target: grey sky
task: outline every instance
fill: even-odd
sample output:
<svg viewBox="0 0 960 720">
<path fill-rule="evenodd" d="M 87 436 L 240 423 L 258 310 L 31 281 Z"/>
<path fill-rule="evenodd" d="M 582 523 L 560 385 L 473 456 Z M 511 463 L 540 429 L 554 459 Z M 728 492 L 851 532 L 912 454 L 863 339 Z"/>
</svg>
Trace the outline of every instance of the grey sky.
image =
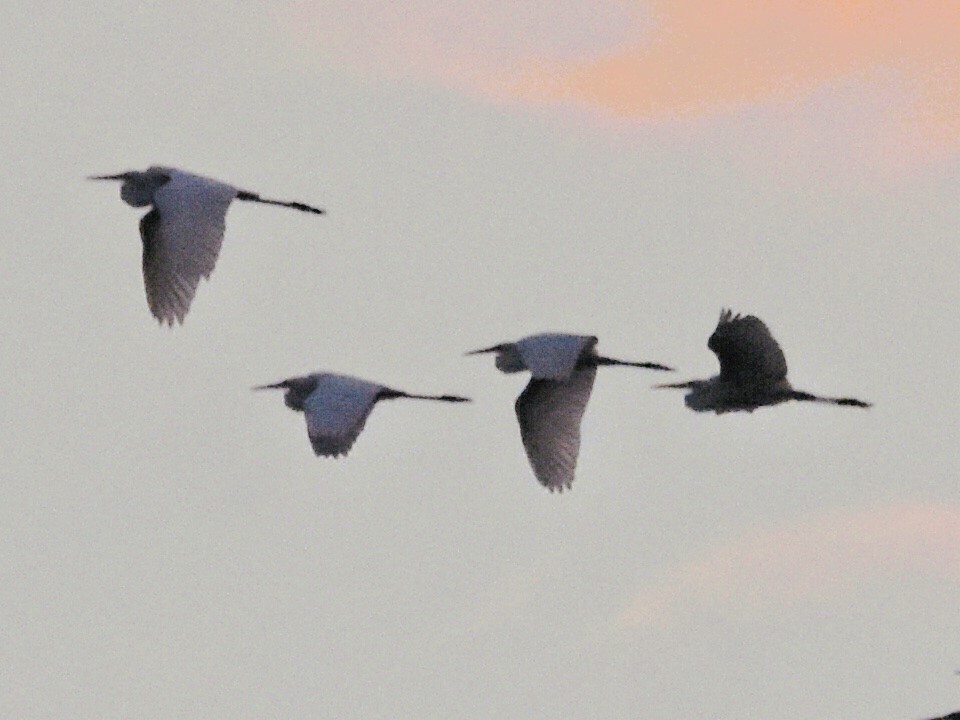
<svg viewBox="0 0 960 720">
<path fill-rule="evenodd" d="M 916 718 L 960 707 L 960 604 L 958 461 L 960 165 L 955 158 L 883 177 L 811 167 L 797 133 L 798 162 L 781 168 L 758 157 L 788 109 L 672 129 L 611 127 L 577 112 L 490 102 L 415 78 L 393 81 L 310 54 L 310 40 L 293 36 L 291 5 L 224 1 L 211 3 L 32 5 L 18 2 L 0 12 L 2 191 L 0 214 L 7 421 L 0 442 L 0 715 L 7 717 L 669 718 Z M 512 406 L 527 378 L 503 375 L 468 350 L 546 330 L 597 334 L 604 354 L 676 365 L 679 379 L 716 372 L 706 341 L 722 306 L 762 316 L 784 348 L 797 388 L 874 401 L 871 411 L 797 404 L 720 418 L 689 413 L 680 393 L 648 390 L 662 375 L 623 367 L 600 372 L 585 419 L 577 480 L 571 492 L 552 496 L 536 483 L 523 455 Z M 323 218 L 235 202 L 217 270 L 200 288 L 183 328 L 158 328 L 143 299 L 137 213 L 120 202 L 116 186 L 84 181 L 85 175 L 144 168 L 153 163 L 184 167 L 261 193 L 324 206 Z M 390 403 L 376 409 L 348 459 L 324 462 L 311 454 L 301 417 L 251 386 L 326 368 L 412 391 L 474 396 L 470 406 Z M 827 93 L 807 99 L 797 112 L 816 115 L 819 100 L 832 118 Z"/>
</svg>

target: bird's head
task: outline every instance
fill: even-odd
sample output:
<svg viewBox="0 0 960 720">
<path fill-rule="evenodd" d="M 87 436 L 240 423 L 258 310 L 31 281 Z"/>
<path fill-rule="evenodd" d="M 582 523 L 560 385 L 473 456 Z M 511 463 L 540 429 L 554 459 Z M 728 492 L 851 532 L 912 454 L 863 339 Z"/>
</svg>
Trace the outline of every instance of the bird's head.
<svg viewBox="0 0 960 720">
<path fill-rule="evenodd" d="M 152 167 L 145 172 L 135 171 L 129 171 L 115 174 L 92 176 L 87 177 L 92 180 L 113 180 L 122 182 L 120 193 L 123 201 L 134 207 L 143 207 L 153 204 L 154 194 L 159 187 L 170 181 L 170 174 L 160 168 Z"/>
<path fill-rule="evenodd" d="M 256 386 L 252 390 L 278 389 L 282 389 L 286 390 L 284 397 L 285 404 L 291 409 L 298 411 L 302 411 L 304 407 L 304 403 L 306 399 L 314 390 L 318 383 L 318 378 L 314 376 L 308 376 L 304 377 L 292 378 L 272 384 Z"/>
<path fill-rule="evenodd" d="M 474 355 L 488 353 L 496 353 L 495 364 L 497 368 L 503 372 L 508 373 L 518 372 L 526 368 L 515 343 L 503 343 L 493 346 L 468 352 L 465 355 Z"/>
</svg>

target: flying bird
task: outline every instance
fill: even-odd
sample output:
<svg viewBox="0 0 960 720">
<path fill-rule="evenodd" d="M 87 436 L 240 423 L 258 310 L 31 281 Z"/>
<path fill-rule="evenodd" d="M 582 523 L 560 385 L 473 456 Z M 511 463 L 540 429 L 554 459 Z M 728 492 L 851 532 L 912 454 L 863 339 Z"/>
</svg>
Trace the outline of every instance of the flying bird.
<svg viewBox="0 0 960 720">
<path fill-rule="evenodd" d="M 143 245 L 143 272 L 147 301 L 151 312 L 158 321 L 172 326 L 175 321 L 182 324 L 189 309 L 201 277 L 208 279 L 214 269 L 221 246 L 225 229 L 225 216 L 230 203 L 235 199 L 285 207 L 322 215 L 324 210 L 302 203 L 265 199 L 256 194 L 219 181 L 172 168 L 153 166 L 144 171 L 130 171 L 112 175 L 92 176 L 88 179 L 122 181 L 120 192 L 122 200 L 132 207 L 154 206 L 140 221 L 140 232 Z"/>
<path fill-rule="evenodd" d="M 494 364 L 504 373 L 531 371 L 531 380 L 517 399 L 515 409 L 526 454 L 537 480 L 551 491 L 569 489 L 573 482 L 580 444 L 580 426 L 592 389 L 598 366 L 617 365 L 668 371 L 673 369 L 656 363 L 624 361 L 600 356 L 596 351 L 597 337 L 565 334 L 538 334 L 510 343 L 503 343 L 466 354 L 497 353 Z"/>
<path fill-rule="evenodd" d="M 793 389 L 787 378 L 787 363 L 782 350 L 764 323 L 755 316 L 734 315 L 730 309 L 721 312 L 718 324 L 708 341 L 708 348 L 716 354 L 720 364 L 720 374 L 707 380 L 694 380 L 673 384 L 658 385 L 657 388 L 679 388 L 691 390 L 685 397 L 685 405 L 695 411 L 720 413 L 744 410 L 750 412 L 761 406 L 774 405 L 791 400 L 808 401 L 866 408 L 872 405 L 859 399 L 822 397 Z"/>
<path fill-rule="evenodd" d="M 469 398 L 453 395 L 421 395 L 408 393 L 350 376 L 328 373 L 317 373 L 306 376 L 290 378 L 277 383 L 255 387 L 254 390 L 273 389 L 285 389 L 284 402 L 292 410 L 305 412 L 308 436 L 316 456 L 336 457 L 347 454 L 363 429 L 367 418 L 378 401 L 388 399 L 405 398 L 451 402 L 470 402 Z"/>
</svg>

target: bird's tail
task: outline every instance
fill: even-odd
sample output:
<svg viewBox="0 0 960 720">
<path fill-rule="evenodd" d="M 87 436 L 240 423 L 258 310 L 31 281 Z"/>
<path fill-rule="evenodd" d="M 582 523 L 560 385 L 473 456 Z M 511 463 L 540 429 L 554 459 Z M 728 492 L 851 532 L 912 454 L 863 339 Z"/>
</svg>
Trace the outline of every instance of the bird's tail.
<svg viewBox="0 0 960 720">
<path fill-rule="evenodd" d="M 848 406 L 866 408 L 872 407 L 872 403 L 853 398 L 839 398 L 823 397 L 800 391 L 791 391 L 790 398 L 795 400 L 816 402 L 833 404 L 843 406 Z"/>
</svg>

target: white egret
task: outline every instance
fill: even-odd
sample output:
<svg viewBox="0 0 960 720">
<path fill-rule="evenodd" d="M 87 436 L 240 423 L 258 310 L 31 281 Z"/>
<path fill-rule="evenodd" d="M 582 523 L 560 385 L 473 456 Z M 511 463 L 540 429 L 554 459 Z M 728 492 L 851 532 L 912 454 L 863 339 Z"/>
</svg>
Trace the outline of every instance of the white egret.
<svg viewBox="0 0 960 720">
<path fill-rule="evenodd" d="M 153 166 L 144 171 L 130 171 L 112 175 L 92 176 L 88 179 L 123 181 L 120 190 L 121 198 L 132 207 L 154 206 L 140 221 L 140 232 L 143 245 L 143 275 L 149 308 L 158 321 L 172 326 L 175 321 L 182 324 L 188 311 L 201 277 L 208 279 L 215 266 L 223 239 L 227 209 L 234 199 L 286 207 L 322 215 L 324 210 L 302 203 L 272 200 L 212 179 L 171 168 Z"/>
<path fill-rule="evenodd" d="M 809 401 L 867 408 L 872 404 L 853 398 L 838 398 L 822 397 L 793 389 L 787 378 L 787 363 L 782 350 L 764 323 L 755 316 L 734 315 L 731 310 L 725 309 L 721 313 L 717 327 L 708 340 L 708 348 L 716 354 L 720 364 L 720 374 L 706 380 L 694 380 L 673 384 L 658 385 L 657 388 L 679 388 L 691 390 L 685 397 L 686 406 L 698 412 L 712 411 L 718 414 L 726 412 L 744 410 L 750 412 L 761 406 L 778 404 L 790 400 Z"/>
<path fill-rule="evenodd" d="M 515 342 L 501 344 L 467 353 L 468 355 L 496 352 L 495 366 L 506 374 L 526 370 L 531 371 L 531 380 L 517 399 L 515 409 L 526 454 L 537 480 L 551 491 L 570 488 L 574 479 L 580 444 L 580 425 L 591 393 L 597 366 L 616 365 L 668 371 L 673 369 L 656 363 L 624 361 L 600 356 L 596 351 L 597 337 L 550 333 L 530 336 Z"/>
<path fill-rule="evenodd" d="M 377 402 L 386 399 L 405 398 L 453 402 L 470 402 L 469 398 L 453 395 L 421 395 L 408 393 L 350 376 L 328 373 L 317 373 L 306 376 L 290 378 L 277 383 L 255 387 L 254 390 L 271 389 L 285 389 L 284 402 L 291 409 L 305 413 L 308 435 L 316 455 L 336 457 L 347 454 L 364 427 L 367 418 Z"/>
</svg>

